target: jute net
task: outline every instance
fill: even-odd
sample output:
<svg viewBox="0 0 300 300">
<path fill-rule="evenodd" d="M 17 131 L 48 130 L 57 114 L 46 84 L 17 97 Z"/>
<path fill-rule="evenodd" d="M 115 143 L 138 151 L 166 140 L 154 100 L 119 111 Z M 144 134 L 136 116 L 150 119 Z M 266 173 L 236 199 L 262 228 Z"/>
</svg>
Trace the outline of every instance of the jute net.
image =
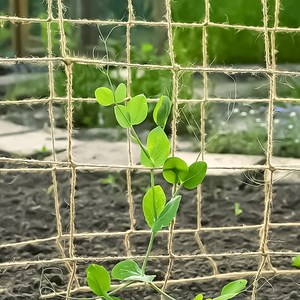
<svg viewBox="0 0 300 300">
<path fill-rule="evenodd" d="M 300 270 L 291 267 L 282 269 L 273 267 L 271 261 L 273 257 L 284 256 L 289 258 L 300 254 L 294 251 L 271 251 L 268 247 L 269 233 L 271 229 L 282 228 L 300 228 L 300 222 L 288 223 L 271 223 L 274 175 L 277 171 L 292 172 L 300 172 L 300 165 L 277 165 L 272 162 L 273 146 L 274 102 L 300 102 L 298 98 L 281 98 L 276 95 L 277 76 L 299 76 L 300 72 L 279 70 L 276 65 L 276 33 L 294 34 L 300 32 L 300 28 L 279 27 L 280 0 L 275 0 L 274 26 L 269 27 L 268 0 L 261 0 L 263 19 L 263 27 L 223 24 L 210 21 L 210 0 L 205 0 L 205 17 L 202 23 L 173 23 L 171 9 L 171 0 L 165 0 L 165 11 L 164 20 L 153 22 L 136 19 L 132 1 L 128 0 L 128 21 L 76 19 L 65 19 L 63 0 L 55 2 L 47 0 L 48 14 L 47 19 L 10 16 L 0 16 L 0 21 L 16 23 L 47 23 L 48 55 L 43 57 L 0 58 L 0 64 L 30 63 L 47 64 L 49 72 L 49 97 L 40 99 L 2 100 L 0 105 L 30 105 L 43 103 L 48 105 L 49 118 L 53 155 L 52 160 L 42 160 L 0 157 L 0 161 L 5 167 L 0 170 L 2 174 L 13 173 L 49 173 L 52 178 L 57 234 L 46 238 L 0 244 L 0 249 L 12 249 L 54 241 L 59 251 L 59 256 L 51 259 L 32 259 L 12 261 L 1 261 L 0 270 L 9 270 L 19 268 L 28 268 L 32 266 L 60 266 L 64 264 L 70 274 L 66 290 L 54 291 L 42 295 L 41 298 L 54 298 L 60 295 L 69 300 L 74 293 L 89 291 L 87 286 L 82 286 L 79 279 L 85 276 L 77 270 L 78 264 L 96 262 L 114 262 L 127 258 L 142 260 L 143 256 L 132 253 L 131 239 L 135 236 L 149 236 L 150 230 L 137 230 L 135 224 L 135 207 L 132 191 L 132 170 L 147 171 L 143 167 L 134 164 L 132 158 L 132 147 L 128 131 L 127 136 L 128 165 L 115 165 L 79 163 L 74 160 L 73 151 L 73 108 L 75 102 L 94 102 L 94 98 L 76 98 L 72 96 L 73 64 L 78 64 L 127 68 L 127 87 L 130 95 L 132 80 L 132 68 L 159 70 L 169 70 L 172 74 L 172 99 L 173 103 L 171 131 L 172 156 L 174 155 L 177 144 L 177 129 L 179 114 L 179 104 L 184 103 L 199 103 L 201 114 L 200 126 L 201 160 L 206 160 L 205 150 L 206 144 L 206 104 L 210 102 L 227 103 L 264 103 L 268 105 L 267 120 L 267 145 L 265 151 L 266 161 L 264 165 L 250 165 L 241 167 L 215 166 L 208 166 L 209 169 L 238 169 L 242 172 L 248 170 L 264 170 L 264 205 L 263 220 L 261 224 L 223 227 L 206 227 L 202 225 L 202 187 L 197 188 L 197 225 L 193 228 L 184 228 L 176 229 L 175 223 L 162 233 L 168 236 L 167 245 L 167 253 L 162 255 L 152 255 L 151 259 L 167 261 L 163 280 L 155 282 L 165 290 L 172 285 L 182 285 L 207 281 L 246 278 L 251 278 L 249 298 L 258 300 L 259 279 L 268 276 L 300 276 Z M 77 176 L 79 172 L 111 171 L 112 170 L 126 170 L 126 175 L 130 228 L 126 231 L 114 232 L 102 231 L 77 233 L 75 223 L 77 210 L 75 201 Z M 209 64 L 207 46 L 208 28 L 218 28 L 255 31 L 264 36 L 265 67 L 222 67 Z M 77 24 L 126 26 L 126 63 L 104 59 L 77 57 L 69 52 L 64 26 L 65 23 Z M 269 96 L 265 99 L 249 98 L 245 99 L 213 98 L 209 96 L 209 73 L 266 75 L 269 83 Z M 156 26 L 167 28 L 170 65 L 140 64 L 131 62 L 131 50 L 132 28 L 139 26 Z M 201 234 L 211 232 L 256 231 L 259 238 L 259 248 L 255 251 L 240 251 L 213 253 L 207 253 Z M 183 66 L 176 63 L 174 51 L 174 28 L 202 28 L 202 44 L 203 62 L 201 66 Z M 96 237 L 123 238 L 126 251 L 126 255 L 109 256 L 100 254 L 96 257 L 84 256 L 77 256 L 74 239 L 90 239 Z M 54 103 L 66 103 L 66 120 L 68 136 L 67 151 L 67 162 L 58 161 L 56 151 Z M 210 263 L 212 271 L 210 275 L 173 279 L 171 275 L 176 261 L 204 258 Z M 188 100 L 179 98 L 179 77 L 181 71 L 198 72 L 203 75 L 203 98 Z M 67 171 L 69 175 L 69 233 L 63 233 L 59 198 L 57 172 Z M 254 257 L 258 260 L 258 267 L 252 271 L 220 272 L 216 260 L 233 258 L 246 259 Z M 195 254 L 174 253 L 173 242 L 175 234 L 193 234 L 200 251 Z M 66 97 L 56 97 L 54 83 L 54 66 L 58 63 L 63 64 L 66 75 Z M 58 23 L 60 35 L 60 57 L 54 56 L 51 26 L 53 22 Z M 54 4 L 58 14 L 57 19 L 53 14 Z M 150 103 L 158 99 L 149 99 Z"/>
</svg>

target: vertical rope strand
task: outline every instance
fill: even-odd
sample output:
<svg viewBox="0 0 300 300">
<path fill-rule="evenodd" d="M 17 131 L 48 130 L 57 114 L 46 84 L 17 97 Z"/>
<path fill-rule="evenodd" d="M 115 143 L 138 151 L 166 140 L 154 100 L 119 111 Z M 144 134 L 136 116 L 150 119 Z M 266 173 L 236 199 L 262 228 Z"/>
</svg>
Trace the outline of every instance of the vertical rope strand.
<svg viewBox="0 0 300 300">
<path fill-rule="evenodd" d="M 206 107 L 206 102 L 209 96 L 208 93 L 208 76 L 207 71 L 203 71 L 203 101 L 200 105 L 200 117 L 201 115 L 200 124 L 200 142 L 201 160 L 205 162 L 206 133 L 205 128 L 206 116 L 206 112 L 205 105 Z M 195 232 L 195 239 L 200 249 L 201 253 L 205 254 L 207 253 L 206 248 L 202 241 L 200 237 L 202 224 L 201 225 L 202 215 L 202 187 L 200 184 L 197 188 L 197 232 Z M 203 60 L 202 64 L 204 69 L 206 69 L 208 65 L 207 37 L 207 27 L 210 21 L 210 5 L 209 0 L 205 0 L 205 14 L 204 25 L 202 29 L 202 60 Z M 212 268 L 213 274 L 217 274 L 218 270 L 217 265 L 213 259 L 213 258 L 209 257 L 208 260 Z"/>
<path fill-rule="evenodd" d="M 75 257 L 74 235 L 75 231 L 75 197 L 76 175 L 76 166 L 73 160 L 72 146 L 73 126 L 73 117 L 72 113 L 73 109 L 72 96 L 72 83 L 73 79 L 72 68 L 72 63 L 68 58 L 68 53 L 67 42 L 64 27 L 63 0 L 57 0 L 58 12 L 58 20 L 60 35 L 60 47 L 61 53 L 65 67 L 66 78 L 67 82 L 66 86 L 67 102 L 66 116 L 68 136 L 67 155 L 68 162 L 71 168 L 70 185 L 70 217 L 69 232 L 70 236 L 69 241 L 69 256 L 71 260 Z M 75 261 L 71 263 L 72 269 L 70 273 L 69 283 L 68 284 L 66 298 L 69 299 L 71 294 L 71 291 L 74 279 L 76 275 L 76 263 Z"/>
<path fill-rule="evenodd" d="M 132 184 L 131 169 L 127 168 L 126 172 L 127 184 L 127 199 L 129 207 L 130 226 L 130 230 L 126 234 L 124 240 L 126 251 L 128 256 L 131 256 L 130 241 L 130 234 L 135 231 L 135 226 L 136 222 L 134 214 L 134 202 L 132 192 Z M 132 3 L 132 0 L 128 0 L 128 21 L 126 31 L 126 54 L 127 64 L 129 65 L 131 61 L 131 23 L 134 19 L 134 11 Z M 127 133 L 127 138 L 128 158 L 129 166 L 133 166 L 132 155 L 132 148 L 130 135 L 130 131 L 128 128 Z M 128 65 L 127 70 L 127 96 L 131 98 L 131 69 Z"/>
<path fill-rule="evenodd" d="M 55 98 L 54 79 L 54 65 L 52 61 L 49 61 L 48 65 L 49 87 L 49 95 L 50 99 L 48 107 L 49 116 L 50 130 L 52 146 L 52 151 L 53 161 L 56 162 L 57 160 L 56 154 L 55 139 L 55 121 L 53 109 L 53 99 Z M 58 192 L 58 186 L 57 181 L 56 170 L 54 167 L 52 171 L 52 181 L 53 193 L 55 212 L 57 231 L 56 245 L 62 258 L 66 258 L 65 250 L 61 241 L 63 231 L 62 230 L 62 226 L 60 210 L 60 206 Z M 48 57 L 51 58 L 53 54 L 52 51 L 52 33 L 51 26 L 53 18 L 52 7 L 53 3 L 52 0 L 48 0 L 48 5 L 47 34 L 47 38 L 48 48 L 47 46 Z M 71 267 L 69 263 L 70 262 L 66 262 L 66 266 L 69 272 L 71 272 Z M 76 286 L 79 287 L 78 279 L 76 276 Z"/>
<path fill-rule="evenodd" d="M 171 155 L 174 156 L 176 150 L 177 140 L 177 124 L 179 119 L 178 104 L 178 82 L 179 78 L 178 77 L 179 69 L 176 63 L 175 59 L 173 39 L 172 17 L 171 8 L 171 0 L 166 0 L 165 3 L 166 8 L 166 12 L 165 16 L 167 23 L 167 29 L 169 49 L 169 54 L 170 60 L 172 67 L 172 101 L 173 105 L 171 131 L 172 131 L 171 140 Z M 171 224 L 169 230 L 168 241 L 168 245 L 167 250 L 168 248 L 169 261 L 163 285 L 162 290 L 165 291 L 167 287 L 168 281 L 170 277 L 174 262 L 174 255 L 172 250 L 173 246 L 173 241 L 174 231 L 176 220 L 174 219 Z M 164 296 L 162 294 L 161 299 L 164 299 Z"/>
<path fill-rule="evenodd" d="M 275 39 L 272 39 L 270 46 L 269 30 L 268 23 L 268 11 L 267 0 L 261 0 L 262 4 L 263 16 L 264 32 L 265 54 L 266 70 L 267 68 L 270 83 L 269 102 L 267 120 L 267 139 L 266 158 L 266 162 L 268 169 L 265 170 L 264 175 L 264 191 L 265 205 L 263 223 L 260 232 L 260 244 L 259 249 L 262 254 L 261 257 L 257 273 L 254 279 L 251 300 L 255 300 L 259 284 L 258 282 L 262 271 L 265 267 L 266 263 L 275 272 L 277 271 L 272 267 L 269 255 L 265 253 L 268 251 L 268 237 L 271 214 L 271 209 L 273 197 L 273 177 L 274 169 L 271 164 L 273 149 L 273 109 L 274 99 L 276 92 L 276 80 L 274 71 L 276 70 L 275 43 Z M 279 3 L 276 3 L 275 8 L 275 16 L 274 27 L 278 26 Z"/>
</svg>

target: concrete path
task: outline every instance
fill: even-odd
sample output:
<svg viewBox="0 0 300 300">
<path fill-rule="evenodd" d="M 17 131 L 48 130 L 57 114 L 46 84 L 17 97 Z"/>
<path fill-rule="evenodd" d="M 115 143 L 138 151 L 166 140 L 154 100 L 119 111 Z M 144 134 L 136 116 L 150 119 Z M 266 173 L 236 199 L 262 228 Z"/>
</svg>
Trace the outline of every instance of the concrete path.
<svg viewBox="0 0 300 300">
<path fill-rule="evenodd" d="M 52 146 L 50 131 L 48 129 L 42 130 L 34 130 L 29 127 L 21 126 L 5 120 L 0 120 L 0 126 L 1 130 L 0 137 L 0 151 L 9 153 L 13 156 L 29 157 L 38 152 L 41 152 L 43 148 L 51 152 Z M 107 135 L 101 139 L 101 129 L 99 136 L 93 134 L 94 138 L 82 140 L 73 138 L 73 151 L 75 162 L 80 163 L 114 165 L 128 165 L 128 146 L 126 141 L 109 141 Z M 219 176 L 239 175 L 245 172 L 241 168 L 258 164 L 264 158 L 261 156 L 230 154 L 205 154 L 205 160 L 209 166 L 208 175 Z M 60 129 L 55 129 L 55 143 L 58 161 L 66 161 L 67 131 Z M 292 182 L 300 182 L 300 172 L 283 172 L 275 171 L 275 181 Z M 289 167 L 300 167 L 300 159 L 290 158 L 274 157 L 271 162 L 278 167 L 282 166 Z M 188 151 L 188 143 L 185 143 L 184 151 L 177 151 L 176 156 L 183 158 L 189 165 L 194 161 L 199 153 Z M 132 143 L 131 148 L 133 159 L 133 163 L 139 163 L 139 147 Z M 45 158 L 51 160 L 52 156 Z M 81 135 L 77 133 L 77 136 Z"/>
</svg>

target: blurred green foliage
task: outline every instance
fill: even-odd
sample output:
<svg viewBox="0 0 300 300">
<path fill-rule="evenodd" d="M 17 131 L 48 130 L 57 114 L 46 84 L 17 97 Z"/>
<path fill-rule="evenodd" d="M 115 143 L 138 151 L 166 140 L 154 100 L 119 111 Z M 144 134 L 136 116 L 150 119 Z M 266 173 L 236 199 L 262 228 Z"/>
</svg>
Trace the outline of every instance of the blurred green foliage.
<svg viewBox="0 0 300 300">
<path fill-rule="evenodd" d="M 4 57 L 9 55 L 11 51 L 10 47 L 11 45 L 11 40 L 10 42 L 11 36 L 11 31 L 9 27 L 9 23 L 7 22 L 1 21 L 0 24 L 0 33 L 1 31 L 0 38 L 0 56 Z M 4 14 L 4 13 L 0 11 L 0 15 Z"/>
<path fill-rule="evenodd" d="M 265 50 L 264 49 L 263 32 L 259 32 L 247 29 L 239 31 L 234 29 L 226 29 L 209 26 L 207 31 L 208 35 L 207 39 L 207 43 L 209 63 L 225 64 L 254 63 L 264 63 Z M 210 0 L 210 21 L 216 23 L 235 24 L 260 27 L 263 26 L 262 4 L 260 0 L 253 0 L 249 1 L 241 0 Z M 202 29 L 190 29 L 176 28 L 174 31 L 174 45 L 177 63 L 185 64 L 202 63 Z M 172 17 L 175 22 L 200 23 L 204 21 L 205 11 L 204 0 L 182 0 L 172 2 Z M 300 61 L 298 50 L 300 46 L 300 34 L 278 33 L 276 35 L 277 63 L 291 63 Z M 279 18 L 279 26 L 298 28 L 300 25 L 299 13 L 300 9 L 300 1 L 296 0 L 282 0 Z M 274 26 L 274 0 L 268 1 L 269 26 Z"/>
</svg>

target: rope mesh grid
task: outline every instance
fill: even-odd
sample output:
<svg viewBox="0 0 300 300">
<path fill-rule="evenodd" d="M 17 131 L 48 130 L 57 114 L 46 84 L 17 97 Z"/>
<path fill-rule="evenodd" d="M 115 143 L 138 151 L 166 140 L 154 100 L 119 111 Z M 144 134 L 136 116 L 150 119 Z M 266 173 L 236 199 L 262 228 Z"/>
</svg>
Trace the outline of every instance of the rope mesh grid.
<svg viewBox="0 0 300 300">
<path fill-rule="evenodd" d="M 266 165 L 250 165 L 242 167 L 215 166 L 208 169 L 255 170 L 264 170 L 264 216 L 261 224 L 245 226 L 209 227 L 202 226 L 202 187 L 197 187 L 197 223 L 194 228 L 176 229 L 176 221 L 166 230 L 161 233 L 167 236 L 167 253 L 163 255 L 153 255 L 149 258 L 167 261 L 164 280 L 156 282 L 165 290 L 171 285 L 212 280 L 252 277 L 251 300 L 256 300 L 260 277 L 270 275 L 300 275 L 300 270 L 290 268 L 281 270 L 272 266 L 271 258 L 278 256 L 290 257 L 300 255 L 300 252 L 290 251 L 271 251 L 268 247 L 268 235 L 271 228 L 300 228 L 300 222 L 286 223 L 271 223 L 274 177 L 274 173 L 279 171 L 292 172 L 300 172 L 300 166 L 277 165 L 272 161 L 273 147 L 273 126 L 274 106 L 275 102 L 300 103 L 300 98 L 280 98 L 276 92 L 277 76 L 287 76 L 296 77 L 300 76 L 300 71 L 278 70 L 276 63 L 276 32 L 289 34 L 300 33 L 300 28 L 279 27 L 279 18 L 280 0 L 275 0 L 274 27 L 269 26 L 267 0 L 261 0 L 261 7 L 263 15 L 263 27 L 214 23 L 210 19 L 210 1 L 205 0 L 205 14 L 204 21 L 199 23 L 180 23 L 172 21 L 171 0 L 165 0 L 165 11 L 164 20 L 155 22 L 136 20 L 132 0 L 128 0 L 128 21 L 108 20 L 70 19 L 64 18 L 64 5 L 63 0 L 56 1 L 58 17 L 53 16 L 53 0 L 48 0 L 48 14 L 46 19 L 9 16 L 0 16 L 0 21 L 25 24 L 36 23 L 47 23 L 48 45 L 46 57 L 0 58 L 0 64 L 34 63 L 48 66 L 49 84 L 49 97 L 40 99 L 1 100 L 0 105 L 21 105 L 47 104 L 48 108 L 52 146 L 52 160 L 44 161 L 27 159 L 0 157 L 0 162 L 6 164 L 5 168 L 0 169 L 0 174 L 15 173 L 48 173 L 52 176 L 57 235 L 48 238 L 0 244 L 0 248 L 15 248 L 30 244 L 41 244 L 53 241 L 59 250 L 60 256 L 54 259 L 9 261 L 0 263 L 0 270 L 39 265 L 53 265 L 64 264 L 69 272 L 69 280 L 66 291 L 43 295 L 42 298 L 53 298 L 59 294 L 69 299 L 74 292 L 87 292 L 87 287 L 79 284 L 77 268 L 78 263 L 116 261 L 127 258 L 142 259 L 143 256 L 132 254 L 131 238 L 136 235 L 150 235 L 150 230 L 136 230 L 135 225 L 135 217 L 131 174 L 132 170 L 147 172 L 146 168 L 133 164 L 129 131 L 127 132 L 128 148 L 128 165 L 114 165 L 77 163 L 73 156 L 73 106 L 75 102 L 94 102 L 94 98 L 74 98 L 72 92 L 73 64 L 80 64 L 102 66 L 108 65 L 127 69 L 127 83 L 128 97 L 131 93 L 131 68 L 158 70 L 169 70 L 172 74 L 172 98 L 173 104 L 171 134 L 171 152 L 173 156 L 177 145 L 177 127 L 179 115 L 179 103 L 196 103 L 201 111 L 200 132 L 201 159 L 205 161 L 206 134 L 205 130 L 206 114 L 206 103 L 268 103 L 266 161 Z M 93 232 L 77 233 L 75 226 L 76 211 L 75 196 L 76 192 L 75 187 L 78 172 L 94 172 L 99 171 L 126 170 L 127 196 L 130 220 L 130 230 L 117 232 Z M 265 67 L 234 67 L 209 65 L 207 50 L 208 28 L 217 28 L 255 31 L 264 36 Z M 126 61 L 122 62 L 95 58 L 77 57 L 69 53 L 63 23 L 88 25 L 111 26 L 119 25 L 126 27 Z M 214 73 L 231 74 L 245 74 L 264 75 L 268 78 L 269 90 L 269 97 L 260 99 L 252 98 L 209 98 L 208 89 L 209 75 Z M 131 29 L 135 26 L 161 26 L 167 30 L 170 65 L 140 64 L 131 62 Z M 207 232 L 248 231 L 255 230 L 260 239 L 257 251 L 212 253 L 208 253 L 204 243 L 201 239 L 201 235 Z M 202 28 L 202 44 L 203 62 L 201 66 L 183 66 L 176 63 L 173 41 L 173 28 Z M 126 256 L 103 256 L 91 257 L 87 255 L 84 257 L 76 255 L 75 239 L 89 239 L 95 237 L 118 237 L 123 239 L 126 250 Z M 67 162 L 58 162 L 55 147 L 55 128 L 53 103 L 66 103 L 66 117 L 68 135 L 67 154 Z M 172 279 L 171 275 L 175 260 L 194 259 L 205 258 L 213 269 L 211 275 L 193 278 Z M 179 88 L 179 75 L 180 71 L 199 72 L 203 75 L 203 97 L 199 99 L 180 99 L 178 94 Z M 68 233 L 63 233 L 62 229 L 57 182 L 57 171 L 70 172 L 69 182 L 70 196 L 70 220 Z M 256 271 L 219 273 L 216 259 L 234 257 L 241 258 L 256 257 L 259 262 Z M 192 233 L 201 253 L 187 255 L 174 252 L 173 243 L 175 235 Z M 66 75 L 66 97 L 59 97 L 55 94 L 54 71 L 55 64 L 63 64 Z M 55 57 L 52 50 L 51 26 L 52 21 L 59 25 L 60 39 L 60 57 Z M 64 249 L 64 241 L 68 241 L 68 250 Z M 159 99 L 148 99 L 149 102 L 155 102 Z"/>
</svg>

